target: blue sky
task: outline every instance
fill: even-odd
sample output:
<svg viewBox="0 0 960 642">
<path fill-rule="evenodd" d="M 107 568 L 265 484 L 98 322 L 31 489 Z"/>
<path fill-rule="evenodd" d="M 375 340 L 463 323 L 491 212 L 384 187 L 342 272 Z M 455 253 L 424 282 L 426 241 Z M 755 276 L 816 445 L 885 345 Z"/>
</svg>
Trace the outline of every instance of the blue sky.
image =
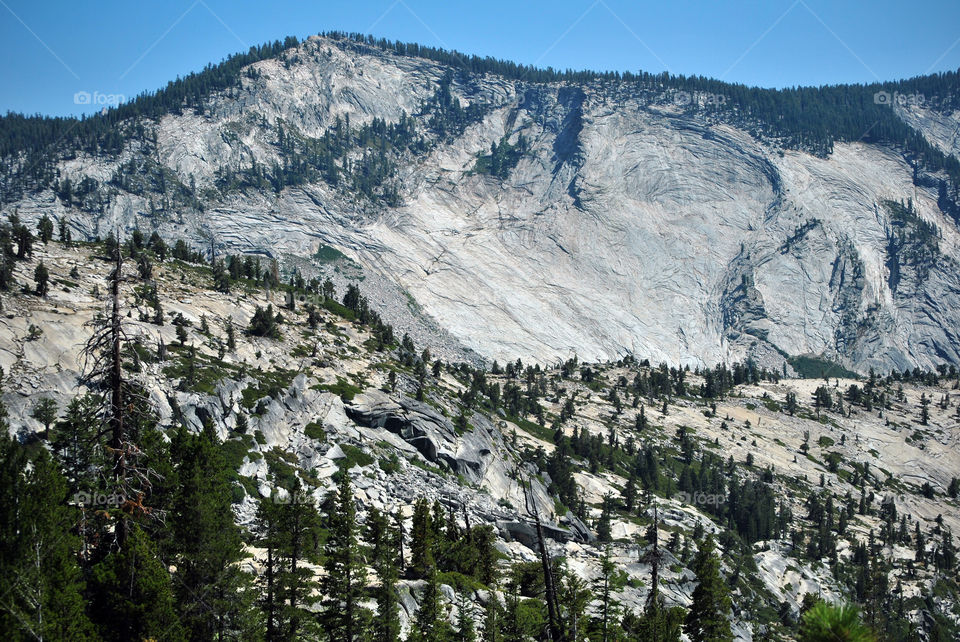
<svg viewBox="0 0 960 642">
<path fill-rule="evenodd" d="M 458 0 L 360 0 L 325 2 L 298 0 L 173 0 L 145 2 L 102 0 L 95 3 L 24 0 L 0 0 L 0 110 L 61 115 L 95 111 L 99 105 L 76 105 L 77 91 L 99 96 L 100 103 L 158 88 L 170 80 L 253 45 L 291 35 L 302 37 L 325 30 L 352 31 L 562 69 L 639 70 L 703 75 L 754 85 L 778 87 L 886 80 L 960 68 L 960 3 L 955 0 L 854 0 L 767 0 L 724 2 L 720 0 L 587 0 L 462 2 Z"/>
</svg>

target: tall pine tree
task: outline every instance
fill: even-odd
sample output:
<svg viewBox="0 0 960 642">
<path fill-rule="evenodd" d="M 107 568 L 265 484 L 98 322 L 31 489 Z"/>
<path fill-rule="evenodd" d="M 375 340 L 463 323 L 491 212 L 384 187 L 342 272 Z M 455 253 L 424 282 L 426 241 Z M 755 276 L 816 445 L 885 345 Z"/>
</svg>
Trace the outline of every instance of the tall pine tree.
<svg viewBox="0 0 960 642">
<path fill-rule="evenodd" d="M 91 609 L 103 640 L 122 642 L 133 640 L 183 640 L 188 639 L 180 623 L 169 573 L 157 556 L 155 547 L 146 534 L 134 522 L 121 549 L 110 553 L 93 567 L 91 583 Z"/>
<path fill-rule="evenodd" d="M 361 559 L 357 537 L 356 510 L 349 475 L 346 471 L 341 471 L 328 520 L 328 535 L 324 549 L 324 566 L 326 573 L 320 583 L 323 595 L 321 620 L 329 640 L 333 642 L 353 642 L 364 637 L 364 614 L 360 604 L 366 583 L 366 572 Z"/>
<path fill-rule="evenodd" d="M 729 618 L 731 607 L 731 601 L 728 588 L 721 575 L 719 559 L 715 552 L 715 547 L 712 537 L 708 535 L 701 545 L 694 563 L 694 570 L 698 584 L 692 596 L 692 604 L 686 618 L 684 630 L 693 642 L 728 642 L 733 639 Z"/>
<path fill-rule="evenodd" d="M 373 620 L 372 635 L 374 642 L 397 642 L 400 638 L 399 599 L 397 584 L 399 573 L 398 543 L 399 533 L 391 527 L 389 516 L 372 507 L 367 517 L 367 540 L 371 547 L 371 564 L 379 582 L 374 591 L 377 607 L 377 613 Z"/>
<path fill-rule="evenodd" d="M 241 570 L 239 563 L 245 557 L 239 528 L 236 524 L 231 505 L 231 488 L 218 437 L 208 423 L 199 435 L 191 436 L 182 428 L 174 440 L 172 448 L 177 486 L 175 490 L 169 520 L 172 525 L 175 567 L 175 590 L 182 621 L 193 640 L 221 639 L 228 634 L 235 635 L 244 629 L 244 620 L 252 599 L 249 589 L 251 578 Z"/>
<path fill-rule="evenodd" d="M 85 613 L 82 594 L 84 586 L 77 560 L 78 540 L 71 532 L 75 522 L 76 510 L 67 506 L 67 485 L 45 449 L 29 462 L 23 447 L 10 438 L 5 409 L 0 403 L 0 577 L 4 578 L 0 596 L 0 629 L 13 639 L 61 639 L 80 640 L 95 639 L 93 628 Z"/>
</svg>

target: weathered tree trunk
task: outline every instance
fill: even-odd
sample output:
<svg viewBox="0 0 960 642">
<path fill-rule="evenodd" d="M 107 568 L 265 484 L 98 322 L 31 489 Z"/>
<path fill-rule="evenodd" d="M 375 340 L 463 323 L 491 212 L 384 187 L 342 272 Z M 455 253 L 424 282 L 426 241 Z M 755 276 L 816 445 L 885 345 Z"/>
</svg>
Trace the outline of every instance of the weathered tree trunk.
<svg viewBox="0 0 960 642">
<path fill-rule="evenodd" d="M 561 642 L 564 638 L 558 615 L 558 604 L 549 555 L 546 549 L 542 525 L 535 502 L 533 502 L 532 509 L 536 530 L 539 551 L 544 578 L 549 625 L 550 638 L 555 642 Z M 521 477 L 521 484 L 524 490 L 525 500 L 529 511 L 530 503 L 527 499 L 527 487 Z"/>
<path fill-rule="evenodd" d="M 109 377 L 110 397 L 109 419 L 110 439 L 108 444 L 113 457 L 113 478 L 118 487 L 122 487 L 126 476 L 126 464 L 123 413 L 121 342 L 120 285 L 122 277 L 122 252 L 118 246 L 115 258 L 115 269 L 111 276 L 111 310 L 109 340 L 110 344 L 110 373 Z M 126 538 L 126 525 L 122 517 L 117 521 L 116 536 L 118 545 L 122 546 Z"/>
</svg>

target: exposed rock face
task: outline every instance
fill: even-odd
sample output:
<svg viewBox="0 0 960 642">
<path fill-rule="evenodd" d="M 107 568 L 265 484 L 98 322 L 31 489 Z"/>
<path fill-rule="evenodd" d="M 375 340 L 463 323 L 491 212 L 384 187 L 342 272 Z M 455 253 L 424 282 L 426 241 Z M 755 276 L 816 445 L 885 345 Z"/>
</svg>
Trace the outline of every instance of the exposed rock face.
<svg viewBox="0 0 960 642">
<path fill-rule="evenodd" d="M 395 289 L 379 303 L 404 308 L 404 292 L 464 345 L 489 358 L 550 360 L 575 354 L 594 361 L 631 351 L 656 361 L 711 364 L 752 355 L 773 366 L 782 362 L 781 354 L 821 354 L 860 370 L 960 362 L 960 269 L 960 234 L 954 221 L 939 209 L 936 184 L 913 185 L 911 167 L 897 151 L 859 143 L 837 144 L 829 159 L 773 148 L 744 131 L 676 110 L 665 97 L 624 87 L 537 85 L 490 76 L 455 76 L 450 91 L 465 104 L 485 104 L 482 120 L 434 145 L 428 153 L 401 158 L 396 176 L 400 205 L 375 204 L 320 182 L 282 189 L 223 194 L 214 189 L 218 170 L 268 166 L 277 161 L 278 127 L 318 138 L 341 118 L 355 125 L 420 113 L 446 71 L 440 64 L 312 38 L 285 60 L 260 61 L 240 89 L 212 98 L 205 114 L 168 115 L 158 125 L 156 157 L 184 185 L 193 185 L 206 206 L 203 212 L 177 207 L 146 217 L 163 195 L 114 190 L 103 214 L 69 213 L 77 232 L 101 235 L 116 225 L 150 227 L 196 240 L 211 235 L 228 251 L 260 252 L 283 258 L 310 256 L 320 243 L 334 245 Z M 891 221 L 881 202 L 911 199 L 921 218 L 939 227 L 941 258 L 925 272 L 892 279 L 888 237 Z M 957 152 L 956 117 L 912 107 L 901 115 L 947 152 Z M 522 135 L 530 148 L 503 179 L 475 172 L 476 159 L 504 137 L 515 144 Z M 117 161 L 81 157 L 64 163 L 60 172 L 77 180 L 88 174 L 105 184 L 120 164 L 143 153 L 134 145 Z M 66 213 L 49 191 L 19 202 L 21 216 Z"/>
<path fill-rule="evenodd" d="M 466 478 L 471 483 L 479 483 L 482 479 L 488 463 L 492 457 L 491 444 L 466 433 L 463 439 L 458 439 L 451 422 L 445 417 L 426 404 L 401 396 L 395 401 L 379 391 L 367 391 L 346 408 L 347 415 L 356 422 L 367 427 L 383 428 L 400 436 L 419 451 L 430 462 L 445 462 L 450 468 Z"/>
<path fill-rule="evenodd" d="M 519 497 L 510 497 L 514 506 L 521 507 L 525 504 L 545 516 L 550 515 L 554 505 L 536 470 L 525 470 L 497 454 L 505 451 L 502 433 L 484 416 L 477 414 L 471 417 L 473 429 L 457 435 L 452 422 L 428 405 L 400 395 L 394 398 L 376 390 L 367 390 L 345 408 L 347 416 L 360 426 L 384 429 L 399 436 L 429 461 L 441 464 L 461 477 L 471 485 L 488 487 L 495 496 L 510 496 L 518 477 L 523 476 L 529 485 L 526 498 L 521 489 Z M 572 530 L 551 527 L 551 534 L 564 538 L 579 537 L 586 540 L 590 539 L 589 529 Z"/>
</svg>

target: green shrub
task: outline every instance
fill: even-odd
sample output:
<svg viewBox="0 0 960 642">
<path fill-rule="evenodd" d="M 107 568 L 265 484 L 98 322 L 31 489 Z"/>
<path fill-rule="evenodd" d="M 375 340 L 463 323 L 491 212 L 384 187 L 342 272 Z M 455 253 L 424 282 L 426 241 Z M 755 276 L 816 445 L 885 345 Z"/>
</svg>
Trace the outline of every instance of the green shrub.
<svg viewBox="0 0 960 642">
<path fill-rule="evenodd" d="M 394 474 L 400 472 L 401 468 L 399 459 L 395 453 L 391 453 L 388 457 L 379 459 L 378 463 L 381 470 L 388 474 Z"/>
<path fill-rule="evenodd" d="M 316 390 L 327 391 L 337 395 L 346 403 L 352 401 L 356 395 L 362 392 L 361 388 L 346 381 L 345 378 L 338 376 L 336 384 L 321 384 L 314 386 Z"/>
<path fill-rule="evenodd" d="M 362 467 L 368 466 L 374 463 L 374 458 L 369 454 L 357 447 L 349 444 L 341 444 L 340 447 L 345 455 L 344 458 L 338 461 L 338 465 L 341 470 L 348 470 L 358 465 Z"/>
<path fill-rule="evenodd" d="M 304 431 L 307 437 L 320 441 L 326 441 L 326 434 L 325 430 L 321 424 L 316 422 L 310 422 L 304 427 Z"/>
</svg>

